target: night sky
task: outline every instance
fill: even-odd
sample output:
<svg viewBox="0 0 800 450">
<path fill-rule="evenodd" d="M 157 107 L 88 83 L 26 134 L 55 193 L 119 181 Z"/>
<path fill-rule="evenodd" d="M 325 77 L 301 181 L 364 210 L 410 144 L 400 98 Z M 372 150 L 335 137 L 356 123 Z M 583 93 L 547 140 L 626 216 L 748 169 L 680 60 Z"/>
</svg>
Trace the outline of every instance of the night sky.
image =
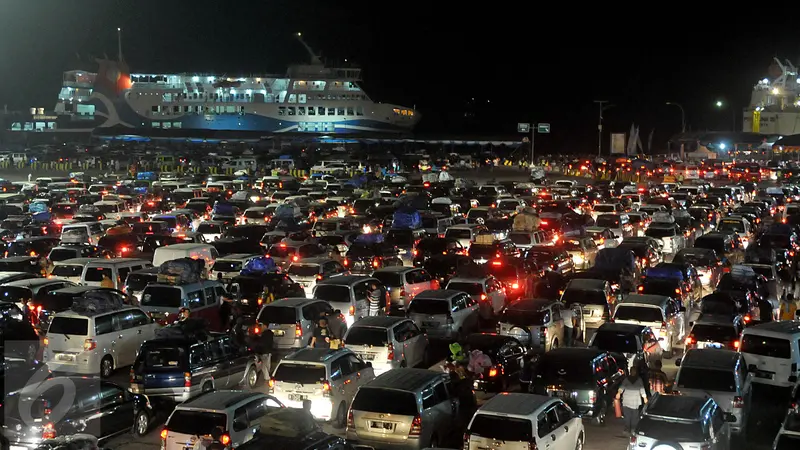
<svg viewBox="0 0 800 450">
<path fill-rule="evenodd" d="M 668 101 L 683 104 L 689 129 L 732 129 L 732 104 L 738 110 L 749 102 L 752 85 L 765 75 L 774 55 L 800 62 L 800 41 L 793 26 L 770 26 L 763 30 L 751 30 L 752 24 L 716 26 L 711 16 L 667 17 L 663 11 L 619 11 L 586 9 L 578 3 L 552 4 L 500 2 L 409 1 L 401 2 L 319 0 L 315 1 L 53 0 L 0 0 L 0 104 L 15 110 L 33 106 L 53 108 L 62 72 L 74 67 L 77 55 L 116 56 L 116 27 L 123 27 L 124 55 L 133 72 L 214 72 L 218 74 L 285 73 L 286 64 L 304 62 L 308 55 L 291 34 L 299 31 L 329 65 L 352 63 L 363 67 L 364 89 L 375 100 L 416 107 L 424 116 L 416 131 L 427 134 L 460 134 L 516 137 L 516 122 L 551 122 L 552 134 L 536 139 L 539 152 L 595 152 L 597 143 L 597 100 L 608 100 L 616 106 L 605 112 L 605 130 L 626 132 L 634 121 L 639 127 L 645 147 L 650 130 L 655 129 L 654 148 L 661 149 L 669 136 L 680 130 L 680 109 L 664 104 Z M 727 105 L 721 110 L 713 105 L 719 99 Z"/>
</svg>

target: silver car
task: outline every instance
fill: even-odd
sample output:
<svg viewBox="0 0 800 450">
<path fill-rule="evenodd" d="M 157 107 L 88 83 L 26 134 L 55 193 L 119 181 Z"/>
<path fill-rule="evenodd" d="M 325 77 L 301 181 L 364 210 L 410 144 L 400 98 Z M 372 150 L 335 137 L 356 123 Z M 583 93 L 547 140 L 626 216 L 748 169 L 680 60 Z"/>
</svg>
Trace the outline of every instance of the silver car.
<svg viewBox="0 0 800 450">
<path fill-rule="evenodd" d="M 730 450 L 730 423 L 735 422 L 736 417 L 724 411 L 712 397 L 703 398 L 685 395 L 666 395 L 657 393 L 643 409 L 640 420 L 630 439 L 629 449 L 644 450 L 659 450 L 663 448 L 691 448 L 713 450 Z"/>
<path fill-rule="evenodd" d="M 465 335 L 478 330 L 479 324 L 479 307 L 478 302 L 462 291 L 446 289 L 442 290 L 430 290 L 424 291 L 415 297 L 409 305 L 407 313 L 409 318 L 432 338 L 449 339 L 458 340 Z"/>
</svg>

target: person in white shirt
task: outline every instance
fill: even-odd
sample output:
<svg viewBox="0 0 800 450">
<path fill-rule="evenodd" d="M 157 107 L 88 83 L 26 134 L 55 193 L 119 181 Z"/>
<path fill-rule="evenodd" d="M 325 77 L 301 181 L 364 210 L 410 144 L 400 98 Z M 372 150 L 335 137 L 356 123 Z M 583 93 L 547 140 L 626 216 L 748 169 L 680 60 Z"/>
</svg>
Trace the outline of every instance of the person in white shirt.
<svg viewBox="0 0 800 450">
<path fill-rule="evenodd" d="M 627 432 L 633 434 L 640 419 L 640 407 L 646 404 L 648 400 L 644 386 L 636 367 L 632 367 L 628 376 L 621 385 L 616 396 L 617 400 L 621 399 L 624 422 L 624 427 Z"/>
</svg>

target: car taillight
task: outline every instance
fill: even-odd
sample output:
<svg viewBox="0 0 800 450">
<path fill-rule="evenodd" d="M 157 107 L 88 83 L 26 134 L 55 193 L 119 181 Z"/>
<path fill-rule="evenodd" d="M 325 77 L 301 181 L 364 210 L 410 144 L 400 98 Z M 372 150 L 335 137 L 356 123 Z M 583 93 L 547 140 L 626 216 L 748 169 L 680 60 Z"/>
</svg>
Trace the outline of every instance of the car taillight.
<svg viewBox="0 0 800 450">
<path fill-rule="evenodd" d="M 168 434 L 168 430 L 165 428 L 161 430 L 160 437 L 162 441 L 166 441 Z"/>
<path fill-rule="evenodd" d="M 518 289 L 519 289 L 519 284 L 515 282 L 511 286 L 511 288 L 515 290 Z"/>
<path fill-rule="evenodd" d="M 189 388 L 191 387 L 192 376 L 190 372 L 185 372 L 184 375 L 184 387 Z"/>
<path fill-rule="evenodd" d="M 739 340 L 734 340 L 732 344 L 733 348 L 738 350 L 740 346 L 741 345 Z"/>
<path fill-rule="evenodd" d="M 691 336 L 687 336 L 685 340 L 685 345 L 691 345 L 695 343 L 696 342 L 693 336 L 689 335 Z"/>
<path fill-rule="evenodd" d="M 348 412 L 347 422 L 346 426 L 348 429 L 356 427 L 354 425 L 354 415 L 352 410 L 351 408 Z"/>
<path fill-rule="evenodd" d="M 661 330 L 660 330 L 662 334 L 665 334 L 667 331 L 667 323 L 663 321 L 662 320 L 661 326 Z"/>
<path fill-rule="evenodd" d="M 378 268 L 380 265 L 380 259 L 378 258 L 374 258 L 372 262 L 372 266 L 376 268 Z"/>
<path fill-rule="evenodd" d="M 220 443 L 225 446 L 229 445 L 231 441 L 231 439 L 229 435 L 227 434 L 223 434 L 220 438 Z"/>
<path fill-rule="evenodd" d="M 133 368 L 131 368 L 129 373 L 130 377 L 130 380 L 128 380 L 132 383 L 134 383 L 135 379 L 135 376 Z"/>
<path fill-rule="evenodd" d="M 450 325 L 454 324 L 454 321 L 452 315 L 448 315 L 446 321 L 448 325 Z"/>
<path fill-rule="evenodd" d="M 302 327 L 300 322 L 297 322 L 295 328 L 295 334 L 296 338 L 299 338 L 303 336 L 303 332 Z"/>
<path fill-rule="evenodd" d="M 354 316 L 355 314 L 355 306 L 351 305 L 350 306 L 348 312 L 350 316 Z"/>
<path fill-rule="evenodd" d="M 486 294 L 481 294 L 480 296 L 480 300 L 484 301 L 488 298 Z"/>
<path fill-rule="evenodd" d="M 743 397 L 739 396 L 734 396 L 733 401 L 732 407 L 735 408 L 743 408 L 744 406 L 744 401 Z"/>
<path fill-rule="evenodd" d="M 43 344 L 44 346 L 48 346 L 49 342 L 49 340 L 46 336 L 43 340 Z"/>
<path fill-rule="evenodd" d="M 630 448 L 634 448 L 636 446 L 637 442 L 637 437 L 635 436 L 631 436 L 630 439 Z"/>
<path fill-rule="evenodd" d="M 84 351 L 89 351 L 93 350 L 97 348 L 97 344 L 94 340 L 90 339 L 85 339 L 84 342 L 84 346 L 83 344 Z"/>
<path fill-rule="evenodd" d="M 493 367 L 489 369 L 488 373 L 488 377 L 495 377 L 499 374 L 499 370 L 495 367 Z"/>
<path fill-rule="evenodd" d="M 275 382 L 274 378 L 270 378 L 268 381 L 268 387 L 270 392 L 272 392 L 274 389 Z"/>
<path fill-rule="evenodd" d="M 349 264 L 349 260 L 348 259 L 344 259 L 343 262 L 343 264 L 346 268 Z"/>
<path fill-rule="evenodd" d="M 752 316 L 751 318 L 750 314 L 748 314 L 744 316 L 744 322 L 746 322 L 746 323 L 751 321 L 752 320 Z"/>
<path fill-rule="evenodd" d="M 56 431 L 52 422 L 47 422 L 42 428 L 42 439 L 52 439 L 56 438 Z"/>
<path fill-rule="evenodd" d="M 409 431 L 409 436 L 419 436 L 421 433 L 421 416 L 417 415 L 413 420 Z"/>
<path fill-rule="evenodd" d="M 595 403 L 597 399 L 597 395 L 595 391 L 593 390 L 591 391 L 589 391 L 589 401 L 592 405 L 593 404 Z"/>
<path fill-rule="evenodd" d="M 318 281 L 322 281 L 323 279 L 323 278 L 322 274 L 318 274 L 316 277 L 317 282 Z"/>
<path fill-rule="evenodd" d="M 540 335 L 544 337 L 546 337 L 548 333 L 547 328 L 545 327 L 541 327 L 540 330 Z"/>
<path fill-rule="evenodd" d="M 393 344 L 389 343 L 391 344 L 388 344 L 388 354 L 387 358 L 390 362 L 391 361 L 394 359 L 394 353 Z"/>
<path fill-rule="evenodd" d="M 414 256 L 418 256 L 418 252 L 419 253 L 417 249 L 415 249 L 412 251 L 412 255 Z"/>
<path fill-rule="evenodd" d="M 327 397 L 331 396 L 331 387 L 330 382 L 326 380 L 322 384 L 322 388 L 323 396 Z"/>
</svg>

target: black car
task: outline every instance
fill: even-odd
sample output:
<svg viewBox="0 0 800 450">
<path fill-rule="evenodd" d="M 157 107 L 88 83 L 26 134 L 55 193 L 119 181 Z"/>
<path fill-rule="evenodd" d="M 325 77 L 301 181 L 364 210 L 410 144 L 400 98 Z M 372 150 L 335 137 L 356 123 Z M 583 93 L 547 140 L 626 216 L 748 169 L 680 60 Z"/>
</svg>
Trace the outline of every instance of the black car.
<svg viewBox="0 0 800 450">
<path fill-rule="evenodd" d="M 28 361 L 32 361 L 36 358 L 39 348 L 39 337 L 30 321 L 28 315 L 24 313 L 20 309 L 15 303 L 5 302 L 0 302 L 0 344 L 2 344 L 5 356 L 13 355 L 24 359 Z"/>
<path fill-rule="evenodd" d="M 42 381 L 50 376 L 50 372 L 45 363 L 34 361 L 27 361 L 24 359 L 11 356 L 5 356 L 2 365 L 0 365 L 0 375 L 1 379 L 0 383 L 3 387 L 3 395 L 9 394 L 19 390 L 26 386 L 31 380 Z"/>
<path fill-rule="evenodd" d="M 454 254 L 449 254 L 445 255 L 435 255 L 426 260 L 423 267 L 432 276 L 439 281 L 441 285 L 445 285 L 450 279 L 463 271 L 467 267 L 471 267 L 476 265 L 472 259 L 466 255 Z"/>
<path fill-rule="evenodd" d="M 458 239 L 450 238 L 445 238 L 431 237 L 420 240 L 415 246 L 412 252 L 413 254 L 412 263 L 414 267 L 422 267 L 427 260 L 432 257 L 438 255 L 464 254 L 465 250 Z"/>
<path fill-rule="evenodd" d="M 608 352 L 593 348 L 557 348 L 544 354 L 536 364 L 530 390 L 535 394 L 562 398 L 572 409 L 580 414 L 592 417 L 596 422 L 601 424 L 605 422 L 608 407 L 611 405 L 619 387 L 625 376 L 625 361 L 620 361 Z"/>
<path fill-rule="evenodd" d="M 662 350 L 657 338 L 649 326 L 630 324 L 605 323 L 597 329 L 588 346 L 611 353 L 620 363 L 623 369 L 627 371 L 632 367 L 642 363 L 651 364 L 655 361 L 662 359 Z M 626 367 L 622 363 L 623 357 L 627 363 Z"/>
<path fill-rule="evenodd" d="M 134 412 L 134 398 L 123 386 L 97 378 L 71 376 L 69 377 L 55 377 L 43 383 L 31 385 L 6 397 L 3 407 L 5 415 L 4 437 L 13 445 L 28 447 L 35 446 L 43 439 L 49 439 L 59 436 L 81 433 L 95 436 L 102 439 L 124 432 L 128 432 L 133 424 Z M 30 412 L 30 416 L 26 417 L 26 412 Z"/>
<path fill-rule="evenodd" d="M 227 287 L 228 292 L 231 292 L 238 301 L 239 301 L 244 314 L 257 314 L 261 307 L 265 303 L 264 292 L 268 289 L 269 293 L 276 299 L 295 297 L 305 297 L 305 292 L 301 286 L 290 278 L 288 274 L 282 273 L 265 273 L 258 275 L 238 275 L 232 278 Z"/>
<path fill-rule="evenodd" d="M 522 358 L 526 351 L 525 347 L 515 338 L 494 333 L 474 333 L 467 336 L 460 344 L 471 351 L 479 350 L 490 359 L 491 364 L 482 368 L 482 372 L 474 375 L 473 389 L 488 392 L 502 392 L 507 390 L 509 381 L 518 379 L 522 364 Z"/>
<path fill-rule="evenodd" d="M 368 274 L 380 268 L 396 266 L 402 266 L 403 262 L 400 258 L 398 249 L 393 245 L 382 243 L 367 243 L 355 242 L 349 248 L 347 252 L 343 263 L 350 272 L 356 274 Z"/>
</svg>

